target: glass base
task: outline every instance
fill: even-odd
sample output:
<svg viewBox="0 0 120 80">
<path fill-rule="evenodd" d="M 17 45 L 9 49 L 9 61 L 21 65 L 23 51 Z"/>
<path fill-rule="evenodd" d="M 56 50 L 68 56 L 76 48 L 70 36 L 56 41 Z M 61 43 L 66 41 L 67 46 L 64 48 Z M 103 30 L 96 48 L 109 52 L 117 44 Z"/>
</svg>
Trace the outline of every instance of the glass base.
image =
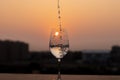
<svg viewBox="0 0 120 80">
<path fill-rule="evenodd" d="M 58 80 L 63 80 L 59 78 L 60 79 L 55 79 Z"/>
</svg>

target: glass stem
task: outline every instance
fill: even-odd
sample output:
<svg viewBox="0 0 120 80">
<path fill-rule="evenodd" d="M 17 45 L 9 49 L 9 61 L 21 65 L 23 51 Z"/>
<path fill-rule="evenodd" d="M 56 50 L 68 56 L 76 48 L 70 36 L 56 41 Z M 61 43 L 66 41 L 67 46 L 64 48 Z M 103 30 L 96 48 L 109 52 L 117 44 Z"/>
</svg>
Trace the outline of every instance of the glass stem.
<svg viewBox="0 0 120 80">
<path fill-rule="evenodd" d="M 61 74 L 60 70 L 61 66 L 61 59 L 58 59 L 58 75 L 57 80 L 61 80 Z"/>
</svg>

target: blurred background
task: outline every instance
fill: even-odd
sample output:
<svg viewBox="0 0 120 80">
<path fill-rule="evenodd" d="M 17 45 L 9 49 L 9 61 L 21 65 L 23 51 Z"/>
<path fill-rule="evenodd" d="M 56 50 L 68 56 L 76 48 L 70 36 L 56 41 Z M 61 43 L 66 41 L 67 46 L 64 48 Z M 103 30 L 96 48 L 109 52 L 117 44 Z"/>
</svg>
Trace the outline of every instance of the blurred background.
<svg viewBox="0 0 120 80">
<path fill-rule="evenodd" d="M 106 0 L 102 1 L 98 0 L 67 0 L 65 1 L 61 0 L 60 2 L 61 8 L 62 26 L 66 28 L 68 32 L 70 44 L 70 50 L 66 56 L 62 59 L 62 72 L 60 73 L 67 74 L 120 74 L 120 64 L 119 66 L 120 60 L 120 36 L 119 38 L 120 30 L 120 1 L 118 0 Z M 57 61 L 51 53 L 50 54 L 49 47 L 49 42 L 50 32 L 53 27 L 58 27 L 57 10 L 57 0 L 43 0 L 45 1 L 37 0 L 0 0 L 0 72 L 3 73 L 34 73 L 49 74 L 47 73 L 53 74 L 57 73 Z"/>
<path fill-rule="evenodd" d="M 25 73 L 50 74 L 56 74 L 57 72 L 57 59 L 49 52 L 51 51 L 29 51 L 29 47 L 28 43 L 17 41 L 13 41 L 8 40 L 4 41 L 0 41 L 0 72 L 3 73 Z M 111 74 L 120 74 L 120 46 L 116 45 L 114 46 L 112 46 L 110 51 L 94 50 L 75 51 L 69 51 L 68 53 L 62 60 L 61 70 L 62 74 L 102 74 L 106 75 Z"/>
</svg>

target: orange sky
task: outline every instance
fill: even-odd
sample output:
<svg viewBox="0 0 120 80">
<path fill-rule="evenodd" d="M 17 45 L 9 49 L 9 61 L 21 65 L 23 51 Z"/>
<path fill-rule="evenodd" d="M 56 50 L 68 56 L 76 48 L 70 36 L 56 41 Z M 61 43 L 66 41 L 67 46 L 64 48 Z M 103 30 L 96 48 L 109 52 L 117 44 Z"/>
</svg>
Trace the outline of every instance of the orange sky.
<svg viewBox="0 0 120 80">
<path fill-rule="evenodd" d="M 120 0 L 61 0 L 61 6 L 62 26 L 64 26 L 67 30 L 69 35 L 70 43 L 70 49 L 73 50 L 95 49 L 110 49 L 112 45 L 120 45 Z M 30 50 L 46 50 L 50 49 L 48 47 L 50 31 L 52 27 L 57 27 L 58 23 L 57 14 L 57 0 L 0 0 L 0 39 L 3 40 L 7 39 L 24 41 L 29 43 L 30 45 Z"/>
</svg>

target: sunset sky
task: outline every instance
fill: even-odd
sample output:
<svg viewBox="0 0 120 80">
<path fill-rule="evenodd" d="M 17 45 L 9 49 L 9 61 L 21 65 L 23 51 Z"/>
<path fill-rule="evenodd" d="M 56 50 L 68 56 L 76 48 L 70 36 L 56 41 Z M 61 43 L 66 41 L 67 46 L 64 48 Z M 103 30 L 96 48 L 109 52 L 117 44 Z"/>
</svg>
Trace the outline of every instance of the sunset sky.
<svg viewBox="0 0 120 80">
<path fill-rule="evenodd" d="M 61 8 L 62 26 L 66 28 L 69 35 L 70 45 L 70 50 L 100 50 L 111 49 L 112 44 L 113 45 L 120 45 L 120 0 L 60 0 Z M 23 41 L 29 43 L 30 47 L 30 50 L 35 50 L 39 51 L 44 50 L 49 50 L 48 43 L 49 43 L 49 39 L 51 28 L 56 27 L 58 27 L 57 10 L 57 0 L 0 0 L 0 40 L 5 40 L 7 39 L 17 41 L 15 40 Z"/>
</svg>

